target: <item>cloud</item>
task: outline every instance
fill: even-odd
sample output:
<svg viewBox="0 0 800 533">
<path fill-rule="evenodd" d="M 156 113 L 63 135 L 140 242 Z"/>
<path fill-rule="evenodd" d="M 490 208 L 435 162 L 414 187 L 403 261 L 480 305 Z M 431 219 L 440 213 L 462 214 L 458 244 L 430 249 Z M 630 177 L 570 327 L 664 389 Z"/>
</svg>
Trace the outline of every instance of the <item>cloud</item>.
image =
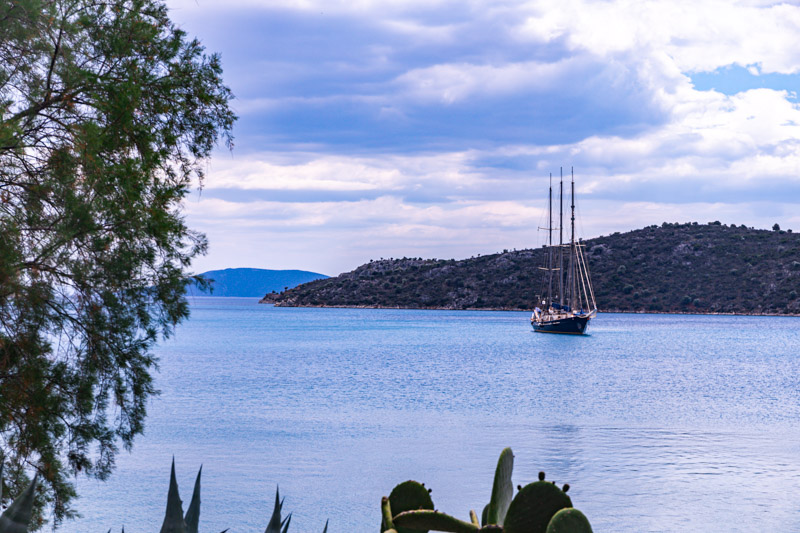
<svg viewBox="0 0 800 533">
<path fill-rule="evenodd" d="M 579 204 L 589 236 L 665 221 L 716 220 L 768 227 L 779 214 L 788 228 L 797 218 L 790 205 L 800 199 L 800 111 L 794 93 L 800 79 L 800 52 L 794 44 L 800 25 L 800 7 L 788 3 L 700 1 L 646 2 L 555 0 L 526 2 L 376 1 L 334 2 L 315 0 L 262 2 L 238 0 L 221 5 L 193 1 L 170 2 L 178 22 L 222 54 L 227 79 L 238 97 L 234 104 L 240 115 L 234 156 L 220 153 L 211 163 L 205 189 L 186 203 L 189 222 L 210 233 L 213 265 L 251 254 L 253 242 L 302 268 L 307 260 L 328 274 L 382 255 L 463 256 L 531 245 L 533 228 L 540 224 L 549 173 L 564 165 L 576 167 Z M 742 72 L 713 91 L 713 75 Z"/>
</svg>

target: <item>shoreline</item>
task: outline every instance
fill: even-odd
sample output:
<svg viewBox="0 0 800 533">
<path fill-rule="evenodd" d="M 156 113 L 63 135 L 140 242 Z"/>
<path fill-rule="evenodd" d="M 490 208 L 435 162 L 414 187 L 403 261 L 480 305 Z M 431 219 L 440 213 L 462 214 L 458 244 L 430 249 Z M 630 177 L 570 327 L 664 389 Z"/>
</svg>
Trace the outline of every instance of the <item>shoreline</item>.
<svg viewBox="0 0 800 533">
<path fill-rule="evenodd" d="M 531 312 L 531 309 L 509 308 L 466 308 L 444 307 L 415 307 L 393 306 L 367 305 L 288 305 L 267 301 L 262 298 L 258 304 L 271 304 L 277 307 L 296 308 L 319 308 L 342 309 L 377 309 L 400 310 L 425 310 L 470 311 L 496 311 L 519 312 Z M 598 310 L 598 314 L 607 313 L 632 314 L 677 315 L 720 316 L 750 316 L 757 317 L 761 316 L 780 317 L 800 317 L 800 314 L 781 313 L 731 312 L 704 312 L 664 311 L 607 309 L 608 310 Z"/>
</svg>

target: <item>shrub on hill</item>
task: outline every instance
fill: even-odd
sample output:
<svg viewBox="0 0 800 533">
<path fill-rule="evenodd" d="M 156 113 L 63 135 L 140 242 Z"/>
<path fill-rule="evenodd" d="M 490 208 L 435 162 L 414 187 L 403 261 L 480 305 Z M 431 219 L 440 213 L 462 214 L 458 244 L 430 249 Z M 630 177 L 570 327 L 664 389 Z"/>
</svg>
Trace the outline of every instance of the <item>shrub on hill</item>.
<svg viewBox="0 0 800 533">
<path fill-rule="evenodd" d="M 597 237 L 583 242 L 600 311 L 770 314 L 800 314 L 800 236 L 794 233 L 752 229 L 742 226 L 727 226 L 716 221 L 708 224 L 688 223 L 664 223 L 629 232 Z M 333 278 L 310 282 L 271 297 L 280 306 L 318 306 L 467 309 L 532 309 L 542 293 L 541 270 L 544 250 L 540 248 L 487 255 L 461 260 L 405 258 L 373 261 Z"/>
</svg>

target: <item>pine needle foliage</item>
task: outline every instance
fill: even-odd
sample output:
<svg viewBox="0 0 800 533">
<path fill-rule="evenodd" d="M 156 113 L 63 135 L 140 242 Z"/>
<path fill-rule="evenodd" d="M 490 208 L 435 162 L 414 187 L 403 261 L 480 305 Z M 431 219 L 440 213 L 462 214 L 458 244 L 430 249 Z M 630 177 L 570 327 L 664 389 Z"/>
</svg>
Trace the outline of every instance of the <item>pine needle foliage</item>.
<svg viewBox="0 0 800 533">
<path fill-rule="evenodd" d="M 169 336 L 176 324 L 189 315 L 184 291 L 192 259 L 206 250 L 206 237 L 186 227 L 180 202 L 203 177 L 203 163 L 220 138 L 231 147 L 231 130 L 236 117 L 228 106 L 233 96 L 223 82 L 219 56 L 206 54 L 200 42 L 189 38 L 169 20 L 166 6 L 157 0 L 16 0 L 0 2 L 0 448 L 9 498 L 19 494 L 34 471 L 40 473 L 39 506 L 51 504 L 55 523 L 75 514 L 70 504 L 76 492 L 70 477 L 80 472 L 103 480 L 111 473 L 119 446 L 130 448 L 136 435 L 143 431 L 147 401 L 156 392 L 151 375 L 158 363 L 151 350 L 157 339 Z"/>
</svg>

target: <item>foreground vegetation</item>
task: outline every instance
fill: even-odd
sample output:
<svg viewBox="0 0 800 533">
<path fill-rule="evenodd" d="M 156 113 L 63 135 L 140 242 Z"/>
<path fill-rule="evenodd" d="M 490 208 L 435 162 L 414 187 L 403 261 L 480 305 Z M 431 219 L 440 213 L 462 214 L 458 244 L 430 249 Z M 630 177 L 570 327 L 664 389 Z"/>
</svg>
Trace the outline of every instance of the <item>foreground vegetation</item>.
<svg viewBox="0 0 800 533">
<path fill-rule="evenodd" d="M 497 464 L 490 499 L 483 509 L 480 521 L 474 509 L 470 511 L 469 521 L 463 521 L 435 509 L 429 490 L 421 483 L 411 480 L 398 484 L 389 495 L 381 499 L 381 533 L 407 533 L 437 531 L 458 533 L 487 532 L 491 531 L 509 533 L 591 533 L 592 529 L 587 518 L 573 506 L 567 493 L 569 485 L 558 488 L 554 482 L 546 482 L 544 472 L 539 472 L 539 480 L 523 487 L 519 485 L 515 496 L 512 478 L 514 455 L 509 447 L 502 451 Z M 166 511 L 160 533 L 195 533 L 199 532 L 201 471 L 197 475 L 191 501 L 184 515 L 178 488 L 173 460 L 171 472 Z M 32 517 L 37 482 L 35 478 L 0 517 L 0 533 L 27 533 Z M 274 509 L 265 533 L 287 533 L 291 522 L 291 514 L 282 520 L 283 501 L 276 490 Z M 326 520 L 323 533 L 327 532 L 328 524 Z"/>
<path fill-rule="evenodd" d="M 201 183 L 208 158 L 218 139 L 228 142 L 235 117 L 229 106 L 232 94 L 222 81 L 220 59 L 170 21 L 166 4 L 159 0 L 16 0 L 0 3 L 0 471 L 0 483 L 14 496 L 24 489 L 33 466 L 40 477 L 35 519 L 41 525 L 45 505 L 52 509 L 55 524 L 73 515 L 71 502 L 76 495 L 74 477 L 81 474 L 103 479 L 110 475 L 119 447 L 130 448 L 143 429 L 148 402 L 155 390 L 151 374 L 158 362 L 151 350 L 158 339 L 168 336 L 189 311 L 184 291 L 192 260 L 206 251 L 206 237 L 186 227 L 181 205 L 193 184 Z"/>
<path fill-rule="evenodd" d="M 474 509 L 470 511 L 469 521 L 463 521 L 435 509 L 428 489 L 422 484 L 410 480 L 396 486 L 389 496 L 382 499 L 382 533 L 412 533 L 420 531 L 438 531 L 458 533 L 486 532 L 523 533 L 591 533 L 592 529 L 587 518 L 578 510 L 574 508 L 568 495 L 569 485 L 565 484 L 561 489 L 552 482 L 545 481 L 545 472 L 540 472 L 538 481 L 517 487 L 518 491 L 515 496 L 512 478 L 514 456 L 510 448 L 505 448 L 501 454 L 497 464 L 490 500 L 483 509 L 480 521 Z"/>
<path fill-rule="evenodd" d="M 584 242 L 598 305 L 600 311 L 693 313 L 800 314 L 800 235 L 779 229 L 761 230 L 713 222 L 708 224 L 689 223 L 656 225 L 629 232 L 598 237 Z M 541 290 L 542 249 L 531 249 L 480 256 L 462 260 L 386 259 L 374 261 L 333 278 L 311 282 L 278 294 L 270 294 L 263 300 L 281 306 L 309 306 L 528 310 L 534 307 Z"/>
</svg>

